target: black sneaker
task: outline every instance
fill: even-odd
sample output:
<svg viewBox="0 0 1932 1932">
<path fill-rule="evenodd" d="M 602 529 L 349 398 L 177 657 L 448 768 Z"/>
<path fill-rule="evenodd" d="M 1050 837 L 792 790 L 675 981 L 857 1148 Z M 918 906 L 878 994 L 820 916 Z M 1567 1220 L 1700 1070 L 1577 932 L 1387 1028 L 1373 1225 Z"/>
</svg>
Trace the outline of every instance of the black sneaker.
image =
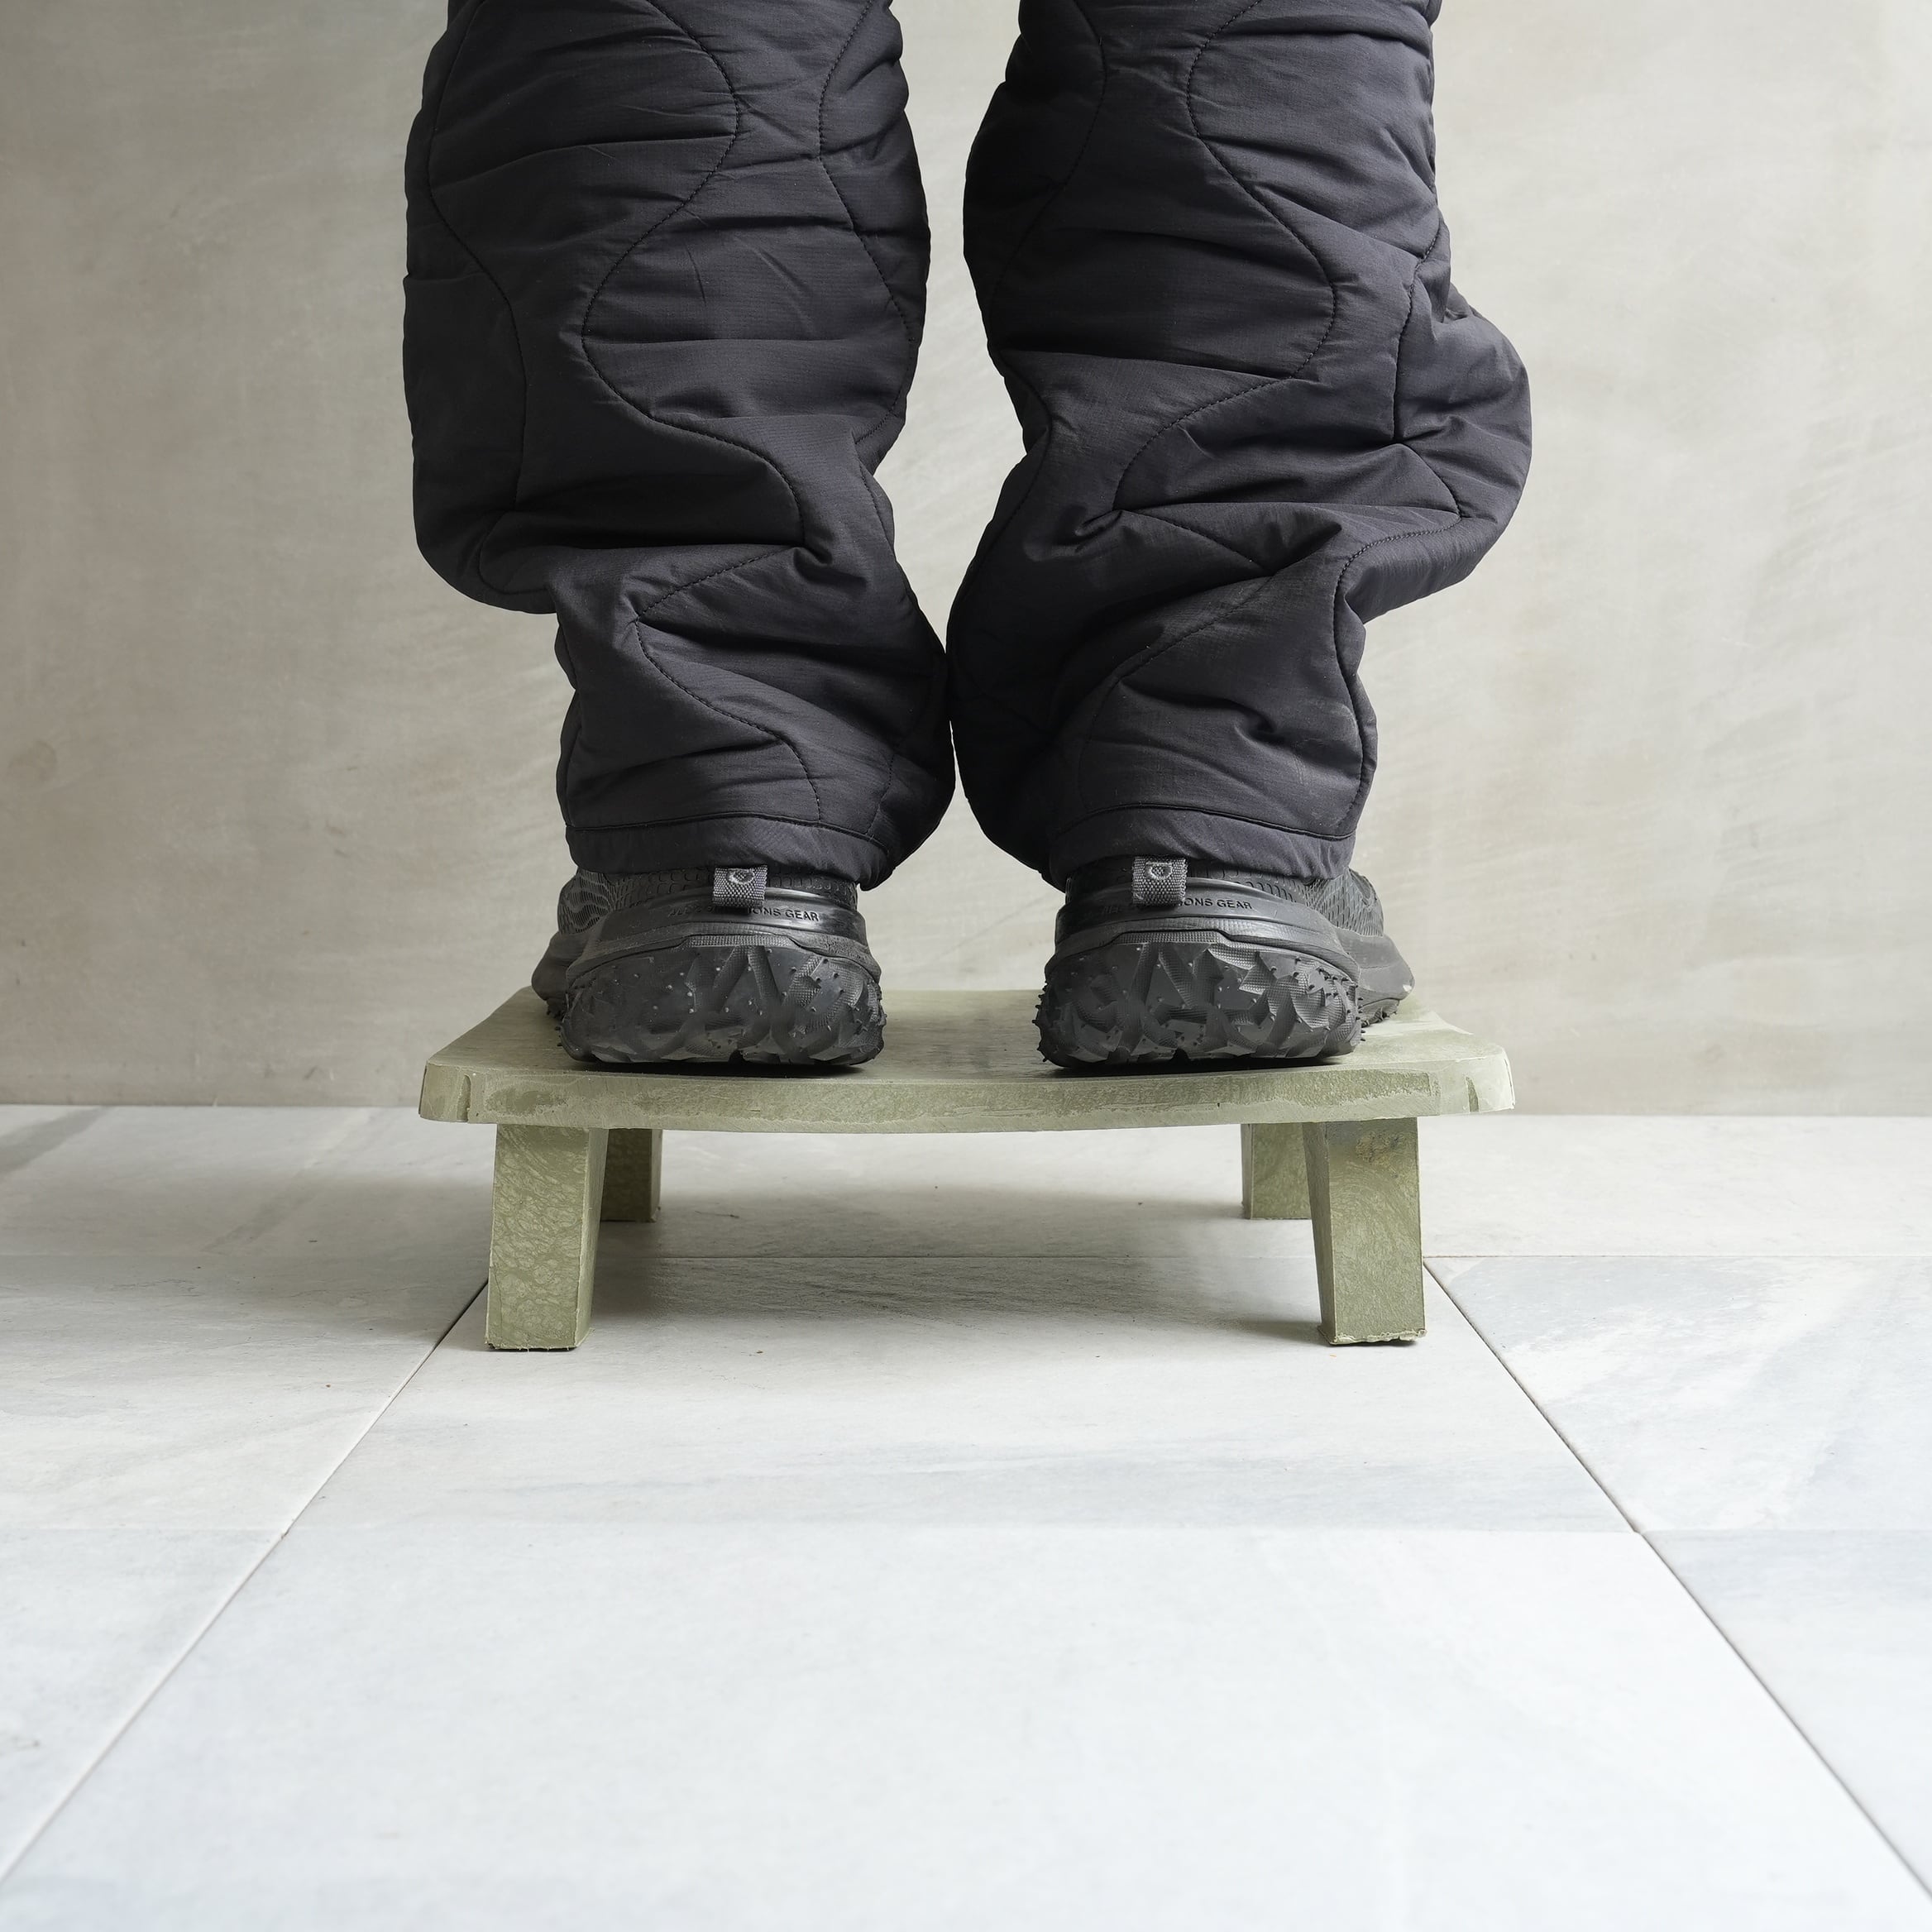
<svg viewBox="0 0 1932 1932">
<path fill-rule="evenodd" d="M 700 1062 L 828 1067 L 861 1064 L 881 1050 L 883 1021 L 878 965 L 868 949 L 854 885 L 830 877 L 749 865 L 628 874 L 579 872 L 559 895 L 558 930 L 531 981 L 559 1022 L 564 1045 L 577 1059 L 616 1064 Z"/>
<path fill-rule="evenodd" d="M 1036 1017 L 1043 1055 L 1065 1068 L 1239 1060 L 1300 1062 L 1346 1053 L 1358 1043 L 1363 1027 L 1388 1016 L 1413 987 L 1412 973 L 1384 931 L 1380 904 L 1370 884 L 1355 873 L 1320 880 L 1270 877 L 1173 858 L 1108 860 L 1083 869 L 1071 878 Z"/>
</svg>

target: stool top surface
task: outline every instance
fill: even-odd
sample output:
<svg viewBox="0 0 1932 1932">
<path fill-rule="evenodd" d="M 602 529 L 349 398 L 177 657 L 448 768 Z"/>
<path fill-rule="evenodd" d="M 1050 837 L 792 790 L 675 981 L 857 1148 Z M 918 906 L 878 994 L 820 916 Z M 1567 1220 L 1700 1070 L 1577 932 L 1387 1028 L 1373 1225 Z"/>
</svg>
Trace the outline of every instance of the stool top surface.
<svg viewBox="0 0 1932 1932">
<path fill-rule="evenodd" d="M 581 1127 L 811 1132 L 959 1132 L 1399 1118 L 1505 1110 L 1514 1105 L 1510 1070 L 1503 1050 L 1454 1027 L 1409 999 L 1347 1056 L 1313 1065 L 1069 1074 L 1039 1058 L 1031 991 L 905 992 L 888 994 L 885 1050 L 864 1067 L 804 1073 L 691 1065 L 631 1069 L 586 1066 L 568 1056 L 540 999 L 527 988 L 427 1063 L 419 1110 L 428 1119 Z"/>
</svg>

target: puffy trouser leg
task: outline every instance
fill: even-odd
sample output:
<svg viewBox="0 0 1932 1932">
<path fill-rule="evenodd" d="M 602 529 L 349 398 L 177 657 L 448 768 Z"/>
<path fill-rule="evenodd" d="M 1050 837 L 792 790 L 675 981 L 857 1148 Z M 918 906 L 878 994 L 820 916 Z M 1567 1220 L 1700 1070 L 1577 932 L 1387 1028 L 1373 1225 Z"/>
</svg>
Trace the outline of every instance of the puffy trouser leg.
<svg viewBox="0 0 1932 1932">
<path fill-rule="evenodd" d="M 600 872 L 767 861 L 876 882 L 932 828 L 950 792 L 941 653 L 893 557 L 889 509 L 872 472 L 900 429 L 922 317 L 927 234 L 891 13 L 878 0 L 458 0 L 431 62 L 410 150 L 405 374 L 416 442 L 418 533 L 426 556 L 454 586 L 488 603 L 557 615 L 559 654 L 573 689 L 558 785 L 576 860 Z"/>
<path fill-rule="evenodd" d="M 1528 453 L 1527 388 L 1509 344 L 1454 291 L 1432 176 L 1431 28 L 1438 0 L 1023 0 L 1021 41 L 976 145 L 968 180 L 967 244 L 992 347 L 1021 415 L 1026 444 L 954 611 L 949 635 L 955 743 L 969 799 L 993 839 L 1057 882 L 1092 859 L 1152 852 L 1313 877 L 1343 869 L 1375 763 L 1374 723 L 1357 677 L 1366 619 L 1465 576 L 1504 528 L 1520 492 Z"/>
</svg>

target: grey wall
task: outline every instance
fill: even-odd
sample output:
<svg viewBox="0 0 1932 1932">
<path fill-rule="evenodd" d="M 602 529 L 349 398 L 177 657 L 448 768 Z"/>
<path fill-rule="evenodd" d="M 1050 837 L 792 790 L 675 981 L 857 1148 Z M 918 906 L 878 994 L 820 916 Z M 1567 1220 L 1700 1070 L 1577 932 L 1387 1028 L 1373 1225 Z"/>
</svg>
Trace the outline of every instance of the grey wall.
<svg viewBox="0 0 1932 1932">
<path fill-rule="evenodd" d="M 1462 285 L 1523 347 L 1536 385 L 1541 449 L 1518 524 L 1471 584 L 1375 627 L 1368 668 L 1385 746 L 1362 853 L 1434 1002 L 1512 1047 L 1528 1104 L 1566 1109 L 1915 1111 L 1928 1102 L 1927 623 L 1932 403 L 1925 343 L 1932 270 L 1925 128 L 1932 119 L 1932 11 L 1923 0 L 1450 1 L 1439 33 L 1441 166 Z M 468 607 L 414 557 L 399 385 L 399 151 L 441 0 L 84 0 L 63 6 L 0 5 L 0 1097 L 28 1100 L 389 1101 L 410 1097 L 423 1053 L 476 1018 L 526 973 L 566 866 L 548 779 L 563 694 L 543 624 Z M 1011 33 L 1007 0 L 901 0 L 939 242 L 931 328 L 908 434 L 888 467 L 910 570 L 940 615 L 1016 445 L 1003 397 L 984 366 L 955 232 L 963 151 Z M 1042 954 L 1054 897 L 955 817 L 868 908 L 896 983 L 1027 983 Z"/>
</svg>

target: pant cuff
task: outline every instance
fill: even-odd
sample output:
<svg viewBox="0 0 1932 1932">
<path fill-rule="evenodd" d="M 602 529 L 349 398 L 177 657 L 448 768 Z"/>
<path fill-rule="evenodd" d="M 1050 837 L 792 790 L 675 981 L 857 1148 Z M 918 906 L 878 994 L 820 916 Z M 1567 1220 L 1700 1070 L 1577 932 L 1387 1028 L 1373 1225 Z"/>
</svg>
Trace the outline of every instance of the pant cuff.
<svg viewBox="0 0 1932 1932">
<path fill-rule="evenodd" d="M 637 827 L 603 828 L 571 826 L 566 832 L 571 857 L 580 868 L 603 873 L 635 873 L 738 864 L 758 864 L 814 871 L 871 887 L 888 877 L 900 856 L 864 834 L 837 827 L 748 815 Z"/>
<path fill-rule="evenodd" d="M 1141 856 L 1169 856 L 1285 877 L 1322 878 L 1338 876 L 1347 869 L 1355 843 L 1353 832 L 1332 838 L 1209 813 L 1152 807 L 1131 807 L 1102 813 L 1079 821 L 1054 839 L 1045 872 L 1050 882 L 1063 887 L 1074 870 L 1100 860 Z"/>
</svg>

